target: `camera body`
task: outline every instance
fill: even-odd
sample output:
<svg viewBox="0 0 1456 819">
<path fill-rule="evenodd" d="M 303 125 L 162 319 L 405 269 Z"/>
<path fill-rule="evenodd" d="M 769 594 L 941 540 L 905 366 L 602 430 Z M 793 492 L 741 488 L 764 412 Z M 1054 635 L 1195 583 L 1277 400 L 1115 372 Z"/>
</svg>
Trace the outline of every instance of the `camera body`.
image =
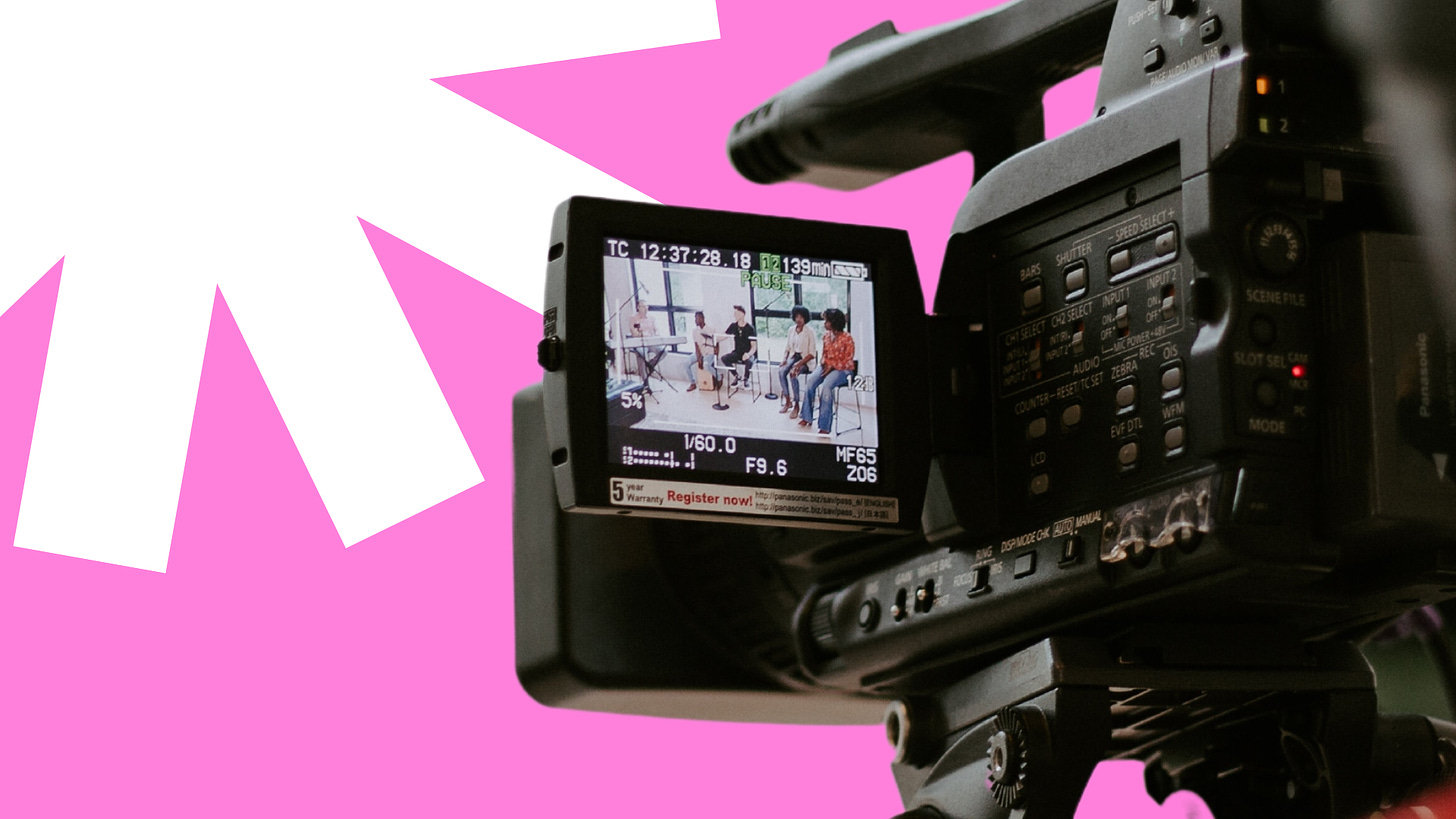
<svg viewBox="0 0 1456 819">
<path fill-rule="evenodd" d="M 1406 610 L 1456 595 L 1456 486 L 1445 472 L 1456 420 L 1456 356 L 1424 277 L 1420 249 L 1389 209 L 1394 193 L 1377 166 L 1385 136 L 1360 108 L 1354 76 L 1299 16 L 1315 4 L 1219 0 L 1079 4 L 1077 26 L 1110 22 L 1094 120 L 1048 143 L 1025 145 L 1044 88 L 1086 61 L 1085 45 L 1063 60 L 1039 52 L 1030 59 L 1056 68 L 1010 81 L 1011 93 L 985 87 L 983 75 L 932 74 L 915 108 L 951 133 L 967 112 L 948 95 L 993 96 L 1001 128 L 977 127 L 946 143 L 990 146 L 950 237 L 931 317 L 893 331 L 924 333 L 928 387 L 896 406 L 897 424 L 931 424 L 921 531 L 905 534 L 815 532 L 771 525 L 568 515 L 555 506 L 561 474 L 553 485 L 539 392 L 517 398 L 517 604 L 519 667 L 528 691 L 549 704 L 684 716 L 718 715 L 712 704 L 731 691 L 738 719 L 876 720 L 858 699 L 935 691 L 1048 635 L 1085 635 L 1114 643 L 1130 658 L 1169 651 L 1179 631 L 1214 624 L 1318 638 L 1350 633 Z M 872 169 L 863 179 L 895 172 L 895 162 L 864 155 L 863 133 L 883 134 L 888 115 L 837 108 L 843 127 L 794 120 L 809 91 L 789 89 L 735 129 L 730 152 L 760 159 L 776 127 L 774 169 L 812 179 L 838 164 Z M 900 34 L 874 30 L 836 50 L 829 68 L 891 53 Z M 985 44 L 993 67 L 1047 39 Z M 657 613 L 629 611 L 650 599 Z"/>
<path fill-rule="evenodd" d="M 1278 623 L 1309 637 L 1334 634 L 1452 594 L 1448 549 L 1456 532 L 1456 488 L 1394 422 L 1403 392 L 1390 376 L 1415 358 L 1422 378 L 1450 384 L 1446 341 L 1431 299 L 1421 296 L 1415 241 L 1395 234 L 1352 75 L 1327 52 L 1289 49 L 1286 34 L 1248 4 L 1202 3 L 1184 16 L 1136 1 L 1118 5 L 1093 122 L 1005 161 L 976 184 L 957 218 L 937 293 L 931 346 L 940 364 L 931 379 L 939 479 L 952 514 L 926 526 L 934 548 L 820 594 L 809 608 L 810 663 L 817 677 L 837 685 L 890 692 L 934 680 L 946 666 L 987 658 L 1051 633 L 1114 633 L 1132 626 L 1175 623 Z M 1445 402 L 1434 425 L 1450 430 L 1449 388 Z"/>
</svg>

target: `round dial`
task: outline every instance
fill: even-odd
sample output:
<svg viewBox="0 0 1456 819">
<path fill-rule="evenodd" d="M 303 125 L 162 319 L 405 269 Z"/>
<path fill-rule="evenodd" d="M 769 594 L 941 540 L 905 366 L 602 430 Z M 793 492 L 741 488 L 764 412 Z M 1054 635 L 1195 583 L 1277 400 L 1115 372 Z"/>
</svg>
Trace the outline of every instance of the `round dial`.
<svg viewBox="0 0 1456 819">
<path fill-rule="evenodd" d="M 1272 278 L 1284 278 L 1298 268 L 1303 261 L 1306 251 L 1305 241 L 1299 226 L 1289 217 L 1277 213 L 1264 216 L 1254 221 L 1249 228 L 1249 243 L 1255 264 L 1260 272 Z"/>
</svg>

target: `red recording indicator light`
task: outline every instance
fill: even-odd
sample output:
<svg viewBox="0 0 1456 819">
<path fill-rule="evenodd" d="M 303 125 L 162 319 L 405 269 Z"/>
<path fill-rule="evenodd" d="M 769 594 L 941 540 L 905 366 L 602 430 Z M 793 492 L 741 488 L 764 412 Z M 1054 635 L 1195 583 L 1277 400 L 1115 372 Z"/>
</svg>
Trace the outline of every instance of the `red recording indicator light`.
<svg viewBox="0 0 1456 819">
<path fill-rule="evenodd" d="M 1294 378 L 1301 379 L 1306 376 L 1306 367 L 1303 365 L 1294 365 L 1291 369 L 1291 373 Z"/>
</svg>

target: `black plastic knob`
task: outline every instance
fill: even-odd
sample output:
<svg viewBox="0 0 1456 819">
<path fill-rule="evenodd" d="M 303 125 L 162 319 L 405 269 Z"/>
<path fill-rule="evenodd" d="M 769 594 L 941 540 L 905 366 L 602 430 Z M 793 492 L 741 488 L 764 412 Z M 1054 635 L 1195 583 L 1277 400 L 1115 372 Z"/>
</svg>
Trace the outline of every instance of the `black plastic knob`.
<svg viewBox="0 0 1456 819">
<path fill-rule="evenodd" d="M 834 599 L 832 595 L 827 595 L 816 602 L 810 614 L 810 635 L 814 643 L 822 653 L 828 656 L 833 656 L 838 653 L 832 622 L 832 611 Z"/>
<path fill-rule="evenodd" d="M 1256 220 L 1249 226 L 1249 246 L 1256 266 L 1260 272 L 1271 278 L 1285 278 L 1294 272 L 1302 263 L 1306 254 L 1305 240 L 1299 227 L 1292 219 L 1281 214 L 1270 214 Z"/>
<path fill-rule="evenodd" d="M 1257 381 L 1254 386 L 1254 400 L 1258 407 L 1267 412 L 1271 412 L 1277 409 L 1281 403 L 1282 397 L 1279 386 L 1272 380 L 1265 378 Z"/>
<path fill-rule="evenodd" d="M 1278 332 L 1277 324 L 1268 316 L 1261 314 L 1256 314 L 1250 319 L 1249 334 L 1252 341 L 1257 345 L 1264 348 L 1270 348 L 1277 340 Z"/>
<path fill-rule="evenodd" d="M 1195 0 L 1162 0 L 1162 10 L 1165 15 L 1181 17 L 1186 17 L 1194 12 L 1195 4 Z"/>
<path fill-rule="evenodd" d="M 872 631 L 877 627 L 880 617 L 880 606 L 876 599 L 867 599 L 862 603 L 858 613 L 857 621 L 860 628 L 867 632 Z"/>
<path fill-rule="evenodd" d="M 538 341 L 537 359 L 540 366 L 545 370 L 554 372 L 562 367 L 563 359 L 563 342 L 559 337 L 554 335 Z"/>
</svg>

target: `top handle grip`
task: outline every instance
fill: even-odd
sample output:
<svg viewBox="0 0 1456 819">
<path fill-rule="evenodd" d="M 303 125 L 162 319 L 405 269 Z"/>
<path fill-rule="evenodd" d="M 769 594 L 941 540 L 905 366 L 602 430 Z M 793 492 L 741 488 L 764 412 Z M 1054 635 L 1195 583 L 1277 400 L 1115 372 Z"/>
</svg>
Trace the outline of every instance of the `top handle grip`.
<svg viewBox="0 0 1456 819">
<path fill-rule="evenodd" d="M 1116 0 L 1017 0 L 989 12 L 904 35 L 885 22 L 834 48 L 825 67 L 800 80 L 737 122 L 729 138 L 729 155 L 744 177 L 763 184 L 794 179 L 841 190 L 854 190 L 967 149 L 975 156 L 977 178 L 1011 155 L 1044 139 L 1040 96 L 1052 86 L 1101 61 L 1116 8 Z"/>
</svg>

